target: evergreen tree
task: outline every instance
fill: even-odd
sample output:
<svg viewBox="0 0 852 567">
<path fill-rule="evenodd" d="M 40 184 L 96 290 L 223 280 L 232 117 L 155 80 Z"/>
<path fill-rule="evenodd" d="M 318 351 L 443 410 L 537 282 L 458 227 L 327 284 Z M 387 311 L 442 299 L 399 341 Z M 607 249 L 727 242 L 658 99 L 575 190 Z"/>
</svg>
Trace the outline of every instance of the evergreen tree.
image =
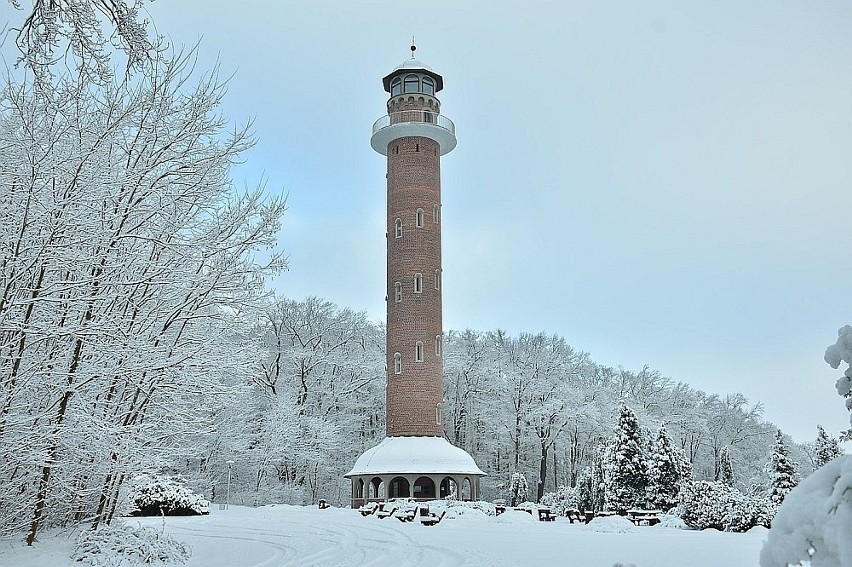
<svg viewBox="0 0 852 567">
<path fill-rule="evenodd" d="M 510 484 L 510 505 L 515 506 L 527 500 L 528 494 L 528 484 L 524 474 L 515 472 L 512 476 Z"/>
<path fill-rule="evenodd" d="M 840 447 L 837 439 L 829 436 L 821 425 L 818 425 L 818 437 L 814 448 L 815 460 L 814 462 L 815 468 L 820 468 L 837 457 L 844 454 L 843 450 Z"/>
<path fill-rule="evenodd" d="M 648 463 L 648 485 L 647 489 L 648 503 L 657 508 L 668 510 L 676 505 L 681 483 L 691 477 L 691 467 L 683 452 L 672 444 L 665 425 L 662 425 L 655 440 L 652 445 L 650 457 Z"/>
<path fill-rule="evenodd" d="M 633 411 L 622 403 L 618 423 L 607 455 L 605 491 L 606 507 L 611 510 L 621 511 L 639 505 L 644 505 L 646 487 L 648 479 L 645 449 L 637 419 Z"/>
<path fill-rule="evenodd" d="M 796 470 L 796 464 L 789 459 L 788 454 L 788 450 L 784 441 L 782 432 L 778 430 L 776 436 L 776 444 L 769 465 L 770 484 L 768 493 L 768 497 L 771 502 L 777 505 L 781 504 L 786 496 L 798 483 L 798 476 Z"/>
<path fill-rule="evenodd" d="M 724 446 L 721 450 L 719 460 L 720 460 L 719 467 L 719 481 L 732 487 L 734 486 L 734 476 L 728 446 Z"/>
</svg>

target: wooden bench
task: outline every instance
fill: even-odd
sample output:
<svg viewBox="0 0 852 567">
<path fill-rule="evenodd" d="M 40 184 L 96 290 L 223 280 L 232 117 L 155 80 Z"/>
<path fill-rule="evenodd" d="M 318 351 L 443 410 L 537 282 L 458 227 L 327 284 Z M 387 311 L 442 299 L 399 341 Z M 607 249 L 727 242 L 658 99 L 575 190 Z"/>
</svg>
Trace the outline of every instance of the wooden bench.
<svg viewBox="0 0 852 567">
<path fill-rule="evenodd" d="M 661 522 L 659 515 L 661 514 L 661 510 L 652 510 L 632 509 L 626 511 L 626 518 L 637 526 L 642 525 L 647 525 L 652 526 Z"/>
<path fill-rule="evenodd" d="M 441 521 L 446 514 L 446 509 L 439 515 L 437 515 L 428 511 L 428 508 L 425 508 L 426 513 L 423 515 L 424 508 L 421 508 L 421 512 L 420 521 L 422 525 L 427 526 L 431 526 L 435 525 Z"/>
<path fill-rule="evenodd" d="M 544 506 L 538 508 L 539 521 L 555 521 L 556 516 L 549 507 L 542 507 Z"/>
<path fill-rule="evenodd" d="M 571 508 L 564 510 L 564 515 L 572 524 L 576 522 L 583 522 L 587 523 L 586 516 L 576 509 Z"/>
<path fill-rule="evenodd" d="M 498 516 L 506 511 L 506 506 L 504 505 L 495 505 L 495 514 L 498 515 Z"/>
<path fill-rule="evenodd" d="M 326 500 L 324 499 L 319 499 L 318 504 L 318 509 L 327 509 L 330 507 Z"/>
<path fill-rule="evenodd" d="M 370 502 L 363 505 L 358 509 L 362 516 L 367 516 L 375 513 L 379 509 L 380 505 L 374 502 Z"/>
<path fill-rule="evenodd" d="M 375 513 L 378 518 L 383 519 L 392 515 L 397 511 L 397 504 L 383 503 L 379 505 L 379 509 Z"/>
</svg>

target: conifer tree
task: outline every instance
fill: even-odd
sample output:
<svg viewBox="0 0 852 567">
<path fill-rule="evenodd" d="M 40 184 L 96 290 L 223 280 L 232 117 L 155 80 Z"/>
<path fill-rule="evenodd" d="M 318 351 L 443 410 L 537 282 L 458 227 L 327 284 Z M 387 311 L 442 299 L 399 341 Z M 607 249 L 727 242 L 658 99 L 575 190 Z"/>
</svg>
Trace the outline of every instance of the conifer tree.
<svg viewBox="0 0 852 567">
<path fill-rule="evenodd" d="M 606 507 L 611 510 L 621 511 L 635 506 L 644 504 L 646 487 L 648 482 L 645 448 L 636 416 L 628 406 L 621 404 L 618 423 L 611 444 L 606 464 L 607 472 L 605 485 Z"/>
<path fill-rule="evenodd" d="M 776 434 L 776 444 L 769 465 L 770 484 L 768 493 L 768 497 L 771 502 L 777 505 L 781 504 L 786 496 L 798 483 L 798 476 L 796 470 L 796 464 L 789 459 L 788 454 L 788 450 L 784 441 L 782 432 L 779 429 Z"/>
<path fill-rule="evenodd" d="M 837 439 L 829 436 L 821 425 L 818 425 L 818 436 L 814 449 L 815 457 L 814 468 L 820 468 L 837 457 L 844 454 L 843 450 L 840 447 Z"/>
<path fill-rule="evenodd" d="M 718 480 L 727 485 L 733 487 L 734 485 L 734 476 L 728 446 L 724 446 L 721 450 L 719 460 L 720 460 L 719 469 L 719 478 Z"/>
<path fill-rule="evenodd" d="M 657 437 L 652 444 L 650 457 L 648 463 L 648 485 L 647 492 L 649 504 L 656 508 L 668 510 L 676 505 L 681 483 L 691 476 L 691 468 L 683 452 L 672 444 L 665 425 L 661 425 Z"/>
<path fill-rule="evenodd" d="M 515 506 L 527 500 L 528 494 L 528 483 L 524 475 L 516 472 L 512 476 L 510 484 L 510 505 Z"/>
</svg>

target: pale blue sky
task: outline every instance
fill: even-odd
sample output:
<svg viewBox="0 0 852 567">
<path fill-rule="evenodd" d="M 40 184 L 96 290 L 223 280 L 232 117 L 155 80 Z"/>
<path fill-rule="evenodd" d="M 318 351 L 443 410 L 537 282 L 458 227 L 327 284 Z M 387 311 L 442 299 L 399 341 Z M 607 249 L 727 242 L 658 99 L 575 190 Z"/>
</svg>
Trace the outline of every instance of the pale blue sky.
<svg viewBox="0 0 852 567">
<path fill-rule="evenodd" d="M 821 360 L 841 325 L 852 322 L 852 5 L 842 1 L 686 2 L 522 1 L 338 2 L 159 0 L 148 7 L 159 31 L 180 45 L 201 39 L 201 68 L 219 56 L 225 76 L 234 73 L 223 110 L 232 121 L 255 117 L 259 142 L 238 174 L 252 184 L 264 173 L 270 190 L 289 190 L 289 210 L 281 240 L 290 255 L 291 270 L 274 283 L 283 294 L 299 299 L 311 293 L 384 319 L 384 158 L 369 148 L 370 126 L 386 109 L 380 79 L 408 56 L 411 34 L 417 34 L 418 57 L 443 75 L 442 111 L 457 124 L 459 144 L 443 161 L 445 327 L 558 333 L 600 362 L 638 370 L 645 363 L 673 378 L 711 392 L 739 391 L 765 404 L 767 416 L 800 441 L 815 439 L 818 421 L 834 432 L 848 425 L 848 416 L 832 385 L 839 374 Z"/>
</svg>

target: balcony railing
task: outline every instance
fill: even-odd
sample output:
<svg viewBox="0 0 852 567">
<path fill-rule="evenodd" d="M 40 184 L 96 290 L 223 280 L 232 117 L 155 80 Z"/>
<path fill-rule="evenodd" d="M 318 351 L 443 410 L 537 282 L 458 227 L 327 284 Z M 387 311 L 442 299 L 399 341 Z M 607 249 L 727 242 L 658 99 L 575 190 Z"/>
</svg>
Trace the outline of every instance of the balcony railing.
<svg viewBox="0 0 852 567">
<path fill-rule="evenodd" d="M 428 111 L 418 110 L 407 110 L 405 111 L 393 112 L 378 119 L 374 124 L 372 128 L 372 133 L 374 134 L 382 129 L 392 125 L 408 123 L 425 123 L 433 125 L 446 130 L 455 137 L 455 125 L 450 119 L 440 114 Z"/>
</svg>

